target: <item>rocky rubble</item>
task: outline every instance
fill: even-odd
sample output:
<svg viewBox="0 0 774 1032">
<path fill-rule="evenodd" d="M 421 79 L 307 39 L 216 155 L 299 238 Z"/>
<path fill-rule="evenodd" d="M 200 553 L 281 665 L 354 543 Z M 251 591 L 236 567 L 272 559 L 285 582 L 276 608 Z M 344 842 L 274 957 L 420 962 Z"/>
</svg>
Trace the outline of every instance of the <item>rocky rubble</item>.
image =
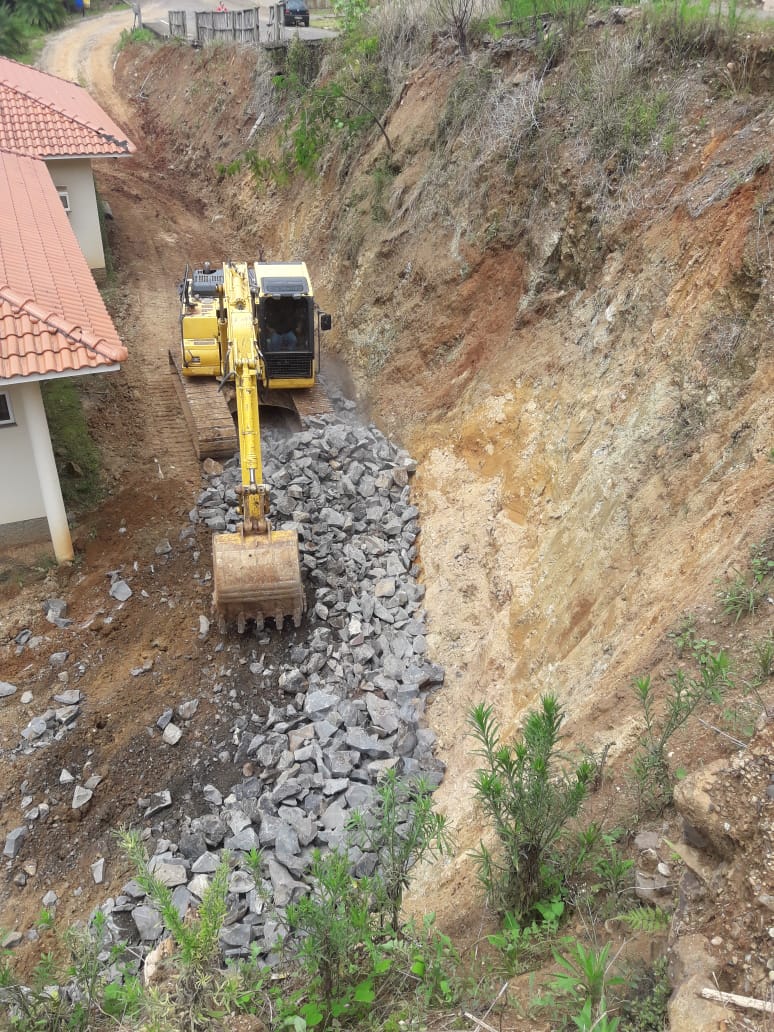
<svg viewBox="0 0 774 1032">
<path fill-rule="evenodd" d="M 270 961 L 281 931 L 284 907 L 309 889 L 307 879 L 314 849 L 346 848 L 356 875 L 372 873 L 377 860 L 349 842 L 346 825 L 355 810 L 368 811 L 375 799 L 375 786 L 386 769 L 438 785 L 444 768 L 433 755 L 434 734 L 422 725 L 427 692 L 443 683 L 444 671 L 427 659 L 422 585 L 417 582 L 418 511 L 410 502 L 409 478 L 416 465 L 373 428 L 322 416 L 291 437 L 264 436 L 265 479 L 272 485 L 273 525 L 297 529 L 309 604 L 302 642 L 289 645 L 281 664 L 271 667 L 255 654 L 249 669 L 257 685 L 272 686 L 285 705 L 270 704 L 267 716 L 238 714 L 233 725 L 230 759 L 243 773 L 224 793 L 213 784 L 204 785 L 193 816 L 165 823 L 164 814 L 173 801 L 166 790 L 139 801 L 154 873 L 170 888 L 181 914 L 198 904 L 225 849 L 230 856 L 229 911 L 221 935 L 226 956 L 245 955 L 254 947 Z M 159 916 L 133 879 L 102 906 L 111 938 L 149 948 L 163 933 Z M 208 462 L 206 484 L 190 517 L 215 531 L 236 528 L 239 466 L 236 458 L 224 465 Z M 160 717 L 158 728 L 173 728 L 171 709 Z M 255 869 L 253 849 L 264 851 L 260 874 Z M 197 706 L 191 701 L 184 716 L 193 717 Z"/>
</svg>

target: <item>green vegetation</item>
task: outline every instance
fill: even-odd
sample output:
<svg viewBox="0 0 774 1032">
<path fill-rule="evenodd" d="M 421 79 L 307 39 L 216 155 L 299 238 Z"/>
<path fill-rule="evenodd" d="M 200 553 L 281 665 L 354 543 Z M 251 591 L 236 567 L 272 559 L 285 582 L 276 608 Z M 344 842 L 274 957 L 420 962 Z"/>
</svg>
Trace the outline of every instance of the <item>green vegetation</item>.
<svg viewBox="0 0 774 1032">
<path fill-rule="evenodd" d="M 570 819 L 576 816 L 587 793 L 594 773 L 593 765 L 585 758 L 574 764 L 566 761 L 559 750 L 560 730 L 564 716 L 555 696 L 542 696 L 540 708 L 527 716 L 520 740 L 514 745 L 501 744 L 498 726 L 491 706 L 481 704 L 474 708 L 469 719 L 473 735 L 481 745 L 477 752 L 485 761 L 484 767 L 477 771 L 474 788 L 485 814 L 492 824 L 499 843 L 498 853 L 492 853 L 482 842 L 474 856 L 488 899 L 499 913 L 514 913 L 519 921 L 529 918 L 539 900 L 553 899 L 565 886 L 566 860 L 560 852 L 560 840 Z"/>
<path fill-rule="evenodd" d="M 749 571 L 734 570 L 730 580 L 718 581 L 718 598 L 725 614 L 733 616 L 736 624 L 743 616 L 754 614 L 774 581 L 774 561 L 764 543 L 753 547 L 750 558 Z"/>
<path fill-rule="evenodd" d="M 43 34 L 62 26 L 67 18 L 67 9 L 61 0 L 0 0 L 0 55 L 20 60 L 30 59 L 38 49 Z"/>
<path fill-rule="evenodd" d="M 672 773 L 668 758 L 667 747 L 671 738 L 702 705 L 720 702 L 724 690 L 730 686 L 730 661 L 727 653 L 721 649 L 717 654 L 707 652 L 700 655 L 698 677 L 680 668 L 669 677 L 664 713 L 657 713 L 657 699 L 650 675 L 644 675 L 635 681 L 633 687 L 636 697 L 642 708 L 645 724 L 632 764 L 633 776 L 639 802 L 638 811 L 640 815 L 650 812 L 661 812 L 671 802 L 674 779 L 680 772 Z"/>
<path fill-rule="evenodd" d="M 99 453 L 90 435 L 82 408 L 77 383 L 71 379 L 46 380 L 40 387 L 60 478 L 65 506 L 77 512 L 85 511 L 95 506 L 102 496 Z"/>
<path fill-rule="evenodd" d="M 123 29 L 115 47 L 116 53 L 121 52 L 128 44 L 139 44 L 158 43 L 159 39 L 154 33 L 147 29 L 143 28 L 136 28 L 132 29 Z"/>
</svg>

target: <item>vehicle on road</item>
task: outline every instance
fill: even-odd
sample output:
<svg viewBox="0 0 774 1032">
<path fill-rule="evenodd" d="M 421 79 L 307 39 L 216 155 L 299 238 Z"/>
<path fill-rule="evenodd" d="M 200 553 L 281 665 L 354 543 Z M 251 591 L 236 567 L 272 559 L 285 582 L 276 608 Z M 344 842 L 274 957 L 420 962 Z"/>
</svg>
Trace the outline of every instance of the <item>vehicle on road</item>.
<svg viewBox="0 0 774 1032">
<path fill-rule="evenodd" d="M 304 0 L 287 0 L 284 11 L 284 26 L 301 26 L 309 27 L 310 21 L 310 16 L 308 8 Z"/>
</svg>

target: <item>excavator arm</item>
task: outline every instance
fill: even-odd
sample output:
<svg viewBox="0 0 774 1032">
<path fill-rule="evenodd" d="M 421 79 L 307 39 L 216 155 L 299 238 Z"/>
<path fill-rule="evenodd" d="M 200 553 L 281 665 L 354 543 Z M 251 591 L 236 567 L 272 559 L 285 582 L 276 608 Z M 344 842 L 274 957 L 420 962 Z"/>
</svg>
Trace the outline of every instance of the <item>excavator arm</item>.
<svg viewBox="0 0 774 1032">
<path fill-rule="evenodd" d="M 258 345 L 247 264 L 228 263 L 224 265 L 224 281 L 219 293 L 218 330 L 225 358 L 224 372 L 235 384 L 241 472 L 241 522 L 237 533 L 216 534 L 213 539 L 214 604 L 223 631 L 230 619 L 235 618 L 239 632 L 243 632 L 249 619 L 254 619 L 261 628 L 266 617 L 272 617 L 280 629 L 285 616 L 291 616 L 298 627 L 306 604 L 301 580 L 296 531 L 273 531 L 269 519 L 269 490 L 263 482 L 258 387 L 266 382 L 265 362 Z"/>
</svg>

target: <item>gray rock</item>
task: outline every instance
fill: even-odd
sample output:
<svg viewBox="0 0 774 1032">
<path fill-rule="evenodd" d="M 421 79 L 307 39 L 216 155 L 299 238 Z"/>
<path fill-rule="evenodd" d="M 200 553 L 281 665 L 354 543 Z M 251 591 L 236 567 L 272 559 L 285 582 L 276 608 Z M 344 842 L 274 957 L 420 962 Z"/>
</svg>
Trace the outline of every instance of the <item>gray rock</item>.
<svg viewBox="0 0 774 1032">
<path fill-rule="evenodd" d="M 192 895 L 185 885 L 178 885 L 173 889 L 172 896 L 172 902 L 181 919 L 184 919 L 188 910 L 193 904 L 193 900 Z"/>
<path fill-rule="evenodd" d="M 317 718 L 327 713 L 335 707 L 341 701 L 337 696 L 324 691 L 319 690 L 307 693 L 304 703 L 304 712 L 308 713 Z"/>
<path fill-rule="evenodd" d="M 164 729 L 162 737 L 165 743 L 172 745 L 176 745 L 182 737 L 182 729 L 170 721 Z"/>
<path fill-rule="evenodd" d="M 72 803 L 72 810 L 80 809 L 87 805 L 93 796 L 93 791 L 82 785 L 77 785 L 74 791 Z"/>
<path fill-rule="evenodd" d="M 204 873 L 197 873 L 188 884 L 188 889 L 190 893 L 200 899 L 204 895 L 211 884 L 212 880 Z"/>
<path fill-rule="evenodd" d="M 28 741 L 34 741 L 41 737 L 47 730 L 47 723 L 44 717 L 34 717 L 24 729 L 21 734 L 24 739 Z"/>
<path fill-rule="evenodd" d="M 188 881 L 188 873 L 186 867 L 182 864 L 162 862 L 152 867 L 154 876 L 163 884 L 169 888 L 184 884 Z"/>
<path fill-rule="evenodd" d="M 160 915 L 156 908 L 147 904 L 141 904 L 133 909 L 131 916 L 142 941 L 153 941 L 159 938 L 163 931 L 163 923 Z"/>
<path fill-rule="evenodd" d="M 308 890 L 307 886 L 302 882 L 296 880 L 287 869 L 276 861 L 273 857 L 269 857 L 268 862 L 269 876 L 271 880 L 274 902 L 277 907 L 286 907 L 289 903 L 298 898 Z"/>
<path fill-rule="evenodd" d="M 260 845 L 258 836 L 252 827 L 247 827 L 237 834 L 225 839 L 224 847 L 230 851 L 239 851 L 248 852 L 252 849 L 258 849 Z"/>
<path fill-rule="evenodd" d="M 146 806 L 143 816 L 147 818 L 172 805 L 171 793 L 167 790 L 162 790 L 151 795 Z"/>
<path fill-rule="evenodd" d="M 216 855 L 210 852 L 205 852 L 194 861 L 191 868 L 192 872 L 196 874 L 206 874 L 213 873 L 217 870 L 220 861 Z"/>
<path fill-rule="evenodd" d="M 202 793 L 205 800 L 210 803 L 216 806 L 222 805 L 223 797 L 221 793 L 214 785 L 209 784 L 204 786 Z"/>
<path fill-rule="evenodd" d="M 374 736 L 369 735 L 362 728 L 355 728 L 347 732 L 345 738 L 346 744 L 355 750 L 361 753 L 365 753 L 371 759 L 387 758 L 392 754 L 389 745 L 383 743 Z"/>
<path fill-rule="evenodd" d="M 15 858 L 18 854 L 29 831 L 26 826 L 21 826 L 14 829 L 7 835 L 3 852 L 6 857 Z"/>
<path fill-rule="evenodd" d="M 199 704 L 198 698 L 180 703 L 177 707 L 177 713 L 180 719 L 187 720 L 191 720 L 197 711 Z"/>
<path fill-rule="evenodd" d="M 199 831 L 203 833 L 207 845 L 211 848 L 216 848 L 220 846 L 224 839 L 227 829 L 226 824 L 216 815 L 207 814 L 192 821 L 192 830 Z"/>
<path fill-rule="evenodd" d="M 162 713 L 156 722 L 156 726 L 161 730 L 164 730 L 168 725 L 172 719 L 174 712 L 172 708 L 167 708 Z"/>
<path fill-rule="evenodd" d="M 246 950 L 250 943 L 252 936 L 252 925 L 241 923 L 237 923 L 221 930 L 220 937 L 220 942 L 225 949 L 231 949 Z"/>
<path fill-rule="evenodd" d="M 178 841 L 178 851 L 184 858 L 193 861 L 199 857 L 207 851 L 207 845 L 202 832 L 186 831 L 180 834 Z"/>
<path fill-rule="evenodd" d="M 98 885 L 102 883 L 104 879 L 105 859 L 101 857 L 90 865 L 90 869 L 94 883 Z"/>
<path fill-rule="evenodd" d="M 15 694 L 18 690 L 17 686 L 5 681 L 0 681 L 0 699 L 9 697 Z"/>
<path fill-rule="evenodd" d="M 117 579 L 112 584 L 109 590 L 109 595 L 119 602 L 123 603 L 129 599 L 133 593 L 127 582 L 122 579 Z"/>
<path fill-rule="evenodd" d="M 229 879 L 228 888 L 230 892 L 240 894 L 245 894 L 255 889 L 256 885 L 254 878 L 250 874 L 245 871 L 239 870 L 234 870 Z"/>
<path fill-rule="evenodd" d="M 399 712 L 396 704 L 371 693 L 366 696 L 366 704 L 370 718 L 375 727 L 387 734 L 391 734 L 397 731 L 399 726 Z"/>
<path fill-rule="evenodd" d="M 83 697 L 81 693 L 78 689 L 68 689 L 53 696 L 53 701 L 59 705 L 69 707 L 78 705 L 82 701 Z"/>
</svg>

